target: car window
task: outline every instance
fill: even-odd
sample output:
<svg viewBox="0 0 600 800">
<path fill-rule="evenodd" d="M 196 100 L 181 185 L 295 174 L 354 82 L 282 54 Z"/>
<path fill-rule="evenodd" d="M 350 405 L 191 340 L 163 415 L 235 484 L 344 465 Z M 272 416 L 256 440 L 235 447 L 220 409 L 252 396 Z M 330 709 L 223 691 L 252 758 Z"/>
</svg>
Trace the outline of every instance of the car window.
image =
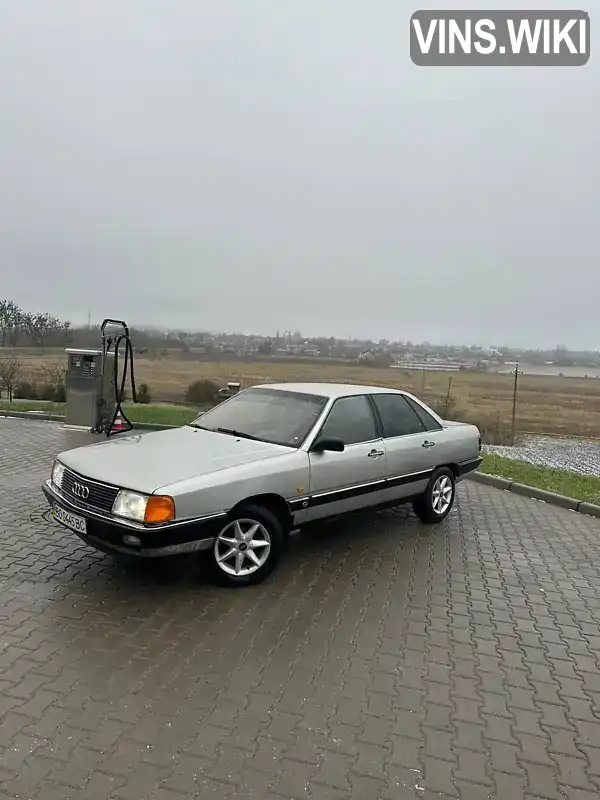
<svg viewBox="0 0 600 800">
<path fill-rule="evenodd" d="M 340 398 L 336 400 L 325 422 L 318 438 L 332 438 L 341 439 L 347 445 L 371 441 L 378 437 L 374 416 L 366 396 L 365 395 Z"/>
<path fill-rule="evenodd" d="M 419 404 L 415 402 L 412 398 L 406 397 L 405 399 L 418 416 L 427 431 L 441 430 L 443 428 L 434 417 Z"/>
<path fill-rule="evenodd" d="M 425 428 L 423 424 L 404 396 L 399 394 L 374 394 L 373 398 L 381 419 L 384 437 L 389 438 L 424 432 Z"/>
<path fill-rule="evenodd" d="M 198 417 L 192 424 L 196 427 L 212 430 L 221 428 L 264 441 L 295 447 L 299 447 L 316 424 L 327 403 L 326 397 L 290 391 L 259 389 L 250 388 L 243 391 Z"/>
</svg>

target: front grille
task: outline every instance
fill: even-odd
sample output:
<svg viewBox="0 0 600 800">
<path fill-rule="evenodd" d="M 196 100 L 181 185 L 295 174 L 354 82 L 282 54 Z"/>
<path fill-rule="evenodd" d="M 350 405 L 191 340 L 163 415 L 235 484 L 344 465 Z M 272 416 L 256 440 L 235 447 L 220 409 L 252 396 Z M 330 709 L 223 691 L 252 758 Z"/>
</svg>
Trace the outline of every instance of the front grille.
<svg viewBox="0 0 600 800">
<path fill-rule="evenodd" d="M 105 512 L 110 512 L 119 490 L 117 487 L 107 485 L 93 482 L 75 473 L 66 467 L 63 475 L 61 489 L 70 502 L 85 507 Z M 81 496 L 81 490 L 77 487 L 86 487 L 89 491 L 89 495 L 85 498 Z"/>
</svg>

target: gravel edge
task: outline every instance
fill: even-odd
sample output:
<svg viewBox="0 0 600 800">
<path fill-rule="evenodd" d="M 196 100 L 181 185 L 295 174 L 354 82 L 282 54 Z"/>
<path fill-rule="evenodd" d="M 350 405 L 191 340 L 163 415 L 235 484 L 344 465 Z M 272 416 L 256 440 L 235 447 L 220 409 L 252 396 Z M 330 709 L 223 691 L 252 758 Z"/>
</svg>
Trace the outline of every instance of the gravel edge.
<svg viewBox="0 0 600 800">
<path fill-rule="evenodd" d="M 465 477 L 470 480 L 517 494 L 580 513 L 595 517 L 600 518 L 600 506 L 552 492 L 529 486 L 497 476 L 479 472 L 474 472 Z"/>
</svg>

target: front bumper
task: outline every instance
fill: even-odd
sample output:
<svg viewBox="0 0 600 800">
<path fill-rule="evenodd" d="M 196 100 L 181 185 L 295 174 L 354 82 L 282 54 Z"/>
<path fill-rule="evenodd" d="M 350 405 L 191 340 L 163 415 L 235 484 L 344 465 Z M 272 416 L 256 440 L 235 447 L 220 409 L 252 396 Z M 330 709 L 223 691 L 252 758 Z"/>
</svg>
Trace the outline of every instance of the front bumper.
<svg viewBox="0 0 600 800">
<path fill-rule="evenodd" d="M 71 502 L 48 480 L 43 484 L 42 489 L 48 502 L 51 507 L 56 505 L 86 520 L 87 534 L 71 531 L 89 545 L 103 552 L 110 553 L 121 553 L 141 557 L 157 557 L 196 552 L 211 548 L 218 533 L 222 528 L 226 517 L 225 513 L 161 525 L 147 525 L 109 517 Z M 134 546 L 123 543 L 124 535 L 135 535 L 140 541 L 140 546 Z"/>
</svg>

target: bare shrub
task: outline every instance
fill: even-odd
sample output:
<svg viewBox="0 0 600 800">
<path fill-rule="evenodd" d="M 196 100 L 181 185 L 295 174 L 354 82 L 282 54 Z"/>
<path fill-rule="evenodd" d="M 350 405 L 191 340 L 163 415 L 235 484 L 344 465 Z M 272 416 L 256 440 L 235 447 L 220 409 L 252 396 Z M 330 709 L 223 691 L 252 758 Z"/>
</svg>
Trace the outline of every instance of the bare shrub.
<svg viewBox="0 0 600 800">
<path fill-rule="evenodd" d="M 23 362 L 14 356 L 0 358 L 0 389 L 6 392 L 9 401 L 13 400 L 14 389 L 22 378 L 23 374 Z"/>
</svg>

